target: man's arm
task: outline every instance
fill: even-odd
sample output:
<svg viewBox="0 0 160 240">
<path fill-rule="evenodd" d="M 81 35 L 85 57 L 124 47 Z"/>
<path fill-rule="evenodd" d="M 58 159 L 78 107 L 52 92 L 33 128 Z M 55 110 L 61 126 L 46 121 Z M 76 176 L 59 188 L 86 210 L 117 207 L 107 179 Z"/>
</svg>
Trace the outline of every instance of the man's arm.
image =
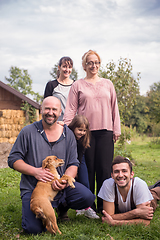
<svg viewBox="0 0 160 240">
<path fill-rule="evenodd" d="M 102 218 L 102 223 L 106 223 L 105 222 L 112 226 L 118 225 L 116 226 L 120 225 L 135 224 L 142 223 L 146 225 L 149 225 L 150 224 L 150 220 L 143 219 L 139 219 L 125 220 L 114 220 L 104 209 L 103 212 L 104 216 Z"/>
<path fill-rule="evenodd" d="M 33 176 L 38 180 L 42 181 L 43 182 L 52 181 L 54 178 L 53 174 L 49 172 L 51 171 L 48 169 L 37 168 L 26 163 L 21 159 L 20 159 L 15 162 L 14 161 L 13 167 L 14 169 L 23 174 Z"/>
<path fill-rule="evenodd" d="M 103 217 L 102 221 L 105 222 L 112 220 L 110 219 L 117 221 L 113 223 L 115 224 L 113 225 L 126 224 L 131 223 L 144 222 L 148 225 L 150 221 L 153 217 L 153 209 L 154 208 L 150 207 L 150 201 L 147 202 L 136 206 L 136 209 L 123 213 L 115 214 L 115 209 L 114 202 L 108 202 L 103 200 L 103 208 L 105 211 L 107 215 Z M 111 218 L 108 217 L 110 216 Z M 145 220 L 147 221 L 144 221 Z"/>
</svg>

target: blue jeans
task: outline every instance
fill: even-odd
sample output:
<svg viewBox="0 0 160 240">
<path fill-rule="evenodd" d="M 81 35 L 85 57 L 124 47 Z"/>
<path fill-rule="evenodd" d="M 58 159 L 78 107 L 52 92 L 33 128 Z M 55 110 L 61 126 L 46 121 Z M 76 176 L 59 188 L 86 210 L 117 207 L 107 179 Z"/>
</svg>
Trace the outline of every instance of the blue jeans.
<svg viewBox="0 0 160 240">
<path fill-rule="evenodd" d="M 57 208 L 59 204 L 62 204 L 69 209 L 69 208 L 74 209 L 82 209 L 87 208 L 92 205 L 95 199 L 95 195 L 87 188 L 83 185 L 77 182 L 75 182 L 75 188 L 73 189 L 69 187 L 65 188 L 64 190 L 59 192 L 52 203 L 53 208 Z M 46 230 L 42 223 L 41 219 L 36 218 L 35 214 L 30 210 L 30 206 L 31 192 L 27 192 L 22 198 L 22 228 L 26 231 L 24 232 L 36 234 L 46 231 Z"/>
<path fill-rule="evenodd" d="M 83 154 L 82 160 L 78 169 L 78 180 L 76 180 L 85 186 L 90 189 L 88 174 L 88 171 L 85 160 L 85 156 Z"/>
</svg>

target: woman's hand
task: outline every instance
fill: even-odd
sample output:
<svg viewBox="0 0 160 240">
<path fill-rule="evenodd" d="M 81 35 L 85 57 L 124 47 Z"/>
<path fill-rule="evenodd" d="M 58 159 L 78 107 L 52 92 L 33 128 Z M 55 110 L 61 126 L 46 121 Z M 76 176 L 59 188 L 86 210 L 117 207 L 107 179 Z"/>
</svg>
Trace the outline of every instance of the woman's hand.
<svg viewBox="0 0 160 240">
<path fill-rule="evenodd" d="M 57 121 L 57 122 L 59 125 L 64 126 L 64 122 L 62 121 Z"/>
<path fill-rule="evenodd" d="M 113 140 L 115 144 L 118 139 L 120 135 L 114 134 L 113 135 Z"/>
</svg>

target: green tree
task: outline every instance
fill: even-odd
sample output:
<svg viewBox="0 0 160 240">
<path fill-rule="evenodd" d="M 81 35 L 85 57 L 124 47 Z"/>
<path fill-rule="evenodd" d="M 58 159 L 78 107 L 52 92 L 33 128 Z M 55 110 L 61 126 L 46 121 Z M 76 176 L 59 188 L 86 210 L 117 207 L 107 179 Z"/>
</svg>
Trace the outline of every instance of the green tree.
<svg viewBox="0 0 160 240">
<path fill-rule="evenodd" d="M 10 71 L 9 69 L 10 75 L 10 77 L 9 78 L 5 77 L 6 81 L 10 82 L 9 83 L 8 85 L 12 87 L 18 91 L 25 95 L 31 95 L 36 102 L 41 103 L 43 98 L 40 94 L 33 91 L 32 88 L 32 84 L 33 82 L 29 74 L 28 75 L 28 71 L 24 69 L 19 69 L 21 68 L 11 66 Z"/>
<path fill-rule="evenodd" d="M 39 103 L 43 102 L 42 101 L 43 96 L 42 96 L 38 93 L 37 93 L 32 90 L 32 80 L 27 70 L 18 68 L 19 67 L 14 67 L 12 66 L 9 71 L 10 72 L 10 76 L 9 78 L 5 77 L 6 81 L 10 82 L 9 83 L 8 85 L 12 87 L 18 91 L 25 95 L 31 95 L 35 101 L 36 100 Z M 36 113 L 35 108 L 26 102 L 25 102 L 23 103 L 22 104 L 21 109 L 25 111 L 26 113 L 26 124 L 34 122 L 35 120 Z"/>
<path fill-rule="evenodd" d="M 50 75 L 54 78 L 52 79 L 57 79 L 57 73 L 58 67 L 58 63 L 54 65 L 54 68 L 53 66 L 51 73 L 50 71 Z M 74 67 L 72 68 L 72 72 L 70 76 L 70 79 L 75 80 L 77 80 L 78 76 L 78 72 L 76 71 Z"/>
<path fill-rule="evenodd" d="M 147 102 L 147 97 L 145 96 L 138 95 L 136 99 L 136 103 L 131 111 L 131 115 L 127 123 L 128 126 L 132 126 L 132 128 L 136 127 L 136 130 L 140 133 L 146 133 L 151 130 L 149 112 L 149 108 Z"/>
<path fill-rule="evenodd" d="M 10 72 L 10 76 L 9 78 L 5 77 L 5 78 L 9 83 L 8 85 L 12 87 L 20 92 L 25 95 L 30 95 L 28 94 L 34 95 L 34 92 L 32 90 L 32 81 L 29 74 L 28 75 L 28 71 L 23 69 L 19 69 L 18 67 L 14 67 L 12 66 L 9 71 Z"/>
<path fill-rule="evenodd" d="M 116 64 L 112 61 L 108 63 L 107 63 L 105 68 L 101 67 L 99 71 L 99 76 L 105 78 L 110 79 L 113 83 L 117 96 L 120 115 L 121 119 L 121 123 L 125 126 L 131 115 L 131 111 L 136 102 L 136 96 L 139 95 L 139 85 L 140 73 L 137 73 L 137 77 L 136 79 L 133 77 L 131 60 L 126 58 L 120 58 L 118 61 L 118 65 L 116 68 Z M 126 149 L 126 141 L 131 139 L 130 138 L 130 134 L 127 134 L 127 132 L 125 128 L 124 128 L 121 135 L 119 139 L 119 145 L 118 152 L 121 154 L 123 151 L 127 156 Z"/>
<path fill-rule="evenodd" d="M 152 120 L 157 123 L 159 123 L 160 121 L 160 82 L 157 82 L 150 86 L 150 90 L 147 93 L 147 103 L 149 107 L 151 120 Z"/>
<path fill-rule="evenodd" d="M 118 61 L 118 65 L 116 68 L 116 64 L 112 61 L 107 64 L 105 68 L 101 67 L 99 71 L 100 78 L 101 77 L 110 79 L 113 83 L 116 91 L 121 119 L 121 121 L 125 124 L 126 122 L 129 118 L 131 114 L 131 110 L 135 104 L 137 95 L 139 95 L 139 85 L 140 73 L 137 73 L 137 77 L 136 79 L 133 77 L 131 60 L 126 58 L 120 58 Z"/>
</svg>

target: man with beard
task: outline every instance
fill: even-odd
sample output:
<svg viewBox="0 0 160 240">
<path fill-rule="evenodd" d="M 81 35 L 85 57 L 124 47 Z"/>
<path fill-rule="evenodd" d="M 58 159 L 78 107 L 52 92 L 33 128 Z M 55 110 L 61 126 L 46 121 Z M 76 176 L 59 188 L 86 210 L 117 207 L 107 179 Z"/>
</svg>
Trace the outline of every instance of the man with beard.
<svg viewBox="0 0 160 240">
<path fill-rule="evenodd" d="M 22 228 L 28 233 L 32 233 L 36 234 L 45 231 L 41 220 L 36 218 L 35 214 L 30 210 L 30 200 L 32 192 L 36 185 L 38 180 L 43 182 L 52 181 L 54 178 L 53 174 L 47 169 L 42 169 L 42 161 L 48 156 L 54 155 L 65 161 L 65 164 L 57 169 L 60 176 L 64 174 L 71 176 L 75 178 L 79 164 L 77 157 L 77 144 L 73 133 L 66 125 L 62 126 L 57 123 L 57 120 L 61 113 L 61 104 L 58 98 L 51 96 L 44 99 L 41 107 L 42 119 L 39 121 L 24 127 L 19 134 L 15 142 L 8 158 L 8 166 L 22 173 L 20 185 L 22 204 Z M 52 204 L 53 208 L 57 208 L 59 220 L 68 220 L 67 211 L 69 208 L 76 209 L 83 209 L 92 205 L 94 201 L 95 197 L 88 188 L 77 182 L 75 182 L 75 188 L 71 189 L 64 180 L 62 185 L 56 179 L 52 184 L 52 188 L 59 191 Z"/>
<path fill-rule="evenodd" d="M 120 157 L 122 156 L 117 156 L 112 163 L 111 172 L 111 178 L 104 181 L 102 186 L 99 192 L 98 196 L 103 199 L 103 212 L 104 216 L 102 218 L 102 222 L 105 222 L 111 225 L 117 225 L 139 223 L 143 223 L 147 226 L 149 224 L 157 205 L 157 201 L 160 200 L 160 183 L 159 181 L 155 184 L 151 190 L 150 190 L 145 182 L 141 179 L 137 177 L 133 178 L 134 174 L 132 170 L 132 164 L 128 158 Z"/>
</svg>

